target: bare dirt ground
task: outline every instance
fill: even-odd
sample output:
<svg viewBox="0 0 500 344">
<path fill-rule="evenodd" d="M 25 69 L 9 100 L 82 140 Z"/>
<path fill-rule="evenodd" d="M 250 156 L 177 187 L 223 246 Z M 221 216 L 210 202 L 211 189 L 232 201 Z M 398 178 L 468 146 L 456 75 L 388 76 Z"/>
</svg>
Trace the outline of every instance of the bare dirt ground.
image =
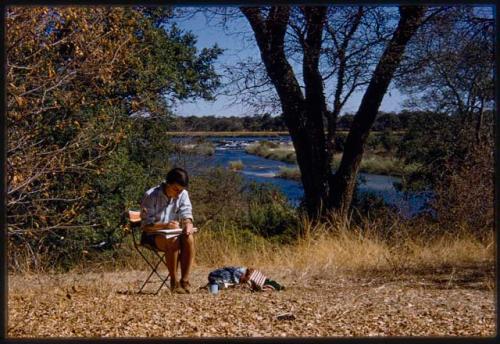
<svg viewBox="0 0 500 344">
<path fill-rule="evenodd" d="M 220 337 L 345 336 L 495 336 L 495 303 L 492 271 L 473 269 L 450 270 L 417 275 L 365 275 L 356 277 L 347 273 L 310 276 L 292 271 L 262 271 L 288 288 L 280 292 L 252 292 L 245 290 L 222 290 L 217 296 L 195 288 L 206 283 L 206 276 L 211 269 L 197 267 L 192 276 L 193 293 L 188 295 L 171 295 L 166 288 L 157 295 L 139 295 L 134 293 L 148 273 L 144 271 L 49 275 L 22 275 L 9 276 L 8 311 L 8 337 Z M 278 316 L 286 313 L 291 315 L 282 319 Z"/>
</svg>

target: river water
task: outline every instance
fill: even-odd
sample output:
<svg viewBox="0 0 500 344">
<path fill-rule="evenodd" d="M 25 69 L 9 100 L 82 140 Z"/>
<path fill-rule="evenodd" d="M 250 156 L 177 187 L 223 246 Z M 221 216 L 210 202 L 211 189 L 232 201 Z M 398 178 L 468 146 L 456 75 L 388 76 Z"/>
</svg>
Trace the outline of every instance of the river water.
<svg viewBox="0 0 500 344">
<path fill-rule="evenodd" d="M 248 144 L 258 141 L 290 142 L 290 136 L 282 136 L 278 137 L 212 137 L 206 138 L 214 143 L 216 147 L 214 155 L 203 160 L 210 165 L 228 167 L 230 162 L 240 160 L 245 167 L 240 172 L 246 181 L 250 182 L 269 183 L 278 187 L 287 197 L 292 205 L 297 206 L 303 196 L 303 190 L 301 182 L 275 177 L 281 167 L 295 167 L 297 165 L 268 159 L 246 153 L 245 148 Z M 412 217 L 425 210 L 425 204 L 431 195 L 431 192 L 402 192 L 397 190 L 394 184 L 401 182 L 399 177 L 361 173 L 358 176 L 360 184 L 358 190 L 360 197 L 371 194 L 381 198 L 386 204 L 394 207 L 404 217 Z"/>
</svg>

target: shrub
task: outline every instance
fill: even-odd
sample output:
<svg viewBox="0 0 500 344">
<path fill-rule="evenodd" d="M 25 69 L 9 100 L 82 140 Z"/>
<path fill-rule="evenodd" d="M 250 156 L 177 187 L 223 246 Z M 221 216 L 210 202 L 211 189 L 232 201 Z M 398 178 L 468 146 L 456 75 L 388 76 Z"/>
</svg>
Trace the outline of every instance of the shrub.
<svg viewBox="0 0 500 344">
<path fill-rule="evenodd" d="M 248 211 L 247 215 L 248 225 L 255 233 L 267 238 L 282 235 L 282 238 L 287 237 L 289 239 L 296 233 L 292 233 L 297 227 L 298 218 L 295 210 L 288 202 L 287 198 L 275 187 L 265 184 L 251 184 L 247 193 Z"/>
<path fill-rule="evenodd" d="M 260 141 L 259 143 L 262 147 L 266 147 L 272 149 L 278 148 L 279 147 L 279 143 L 271 141 Z"/>
<path fill-rule="evenodd" d="M 247 153 L 256 155 L 264 157 L 266 157 L 270 154 L 270 150 L 269 147 L 266 147 L 258 143 L 255 143 L 248 145 L 245 149 Z"/>
<path fill-rule="evenodd" d="M 392 152 L 396 150 L 401 140 L 401 136 L 395 135 L 392 131 L 388 130 L 384 130 L 380 135 L 380 143 L 383 149 L 388 152 Z"/>
<path fill-rule="evenodd" d="M 191 199 L 193 206 L 193 213 L 195 220 L 196 226 L 204 226 L 210 223 L 215 223 L 229 219 L 236 221 L 244 217 L 243 213 L 246 207 L 243 194 L 244 188 L 243 180 L 241 175 L 223 168 L 210 168 L 205 170 L 192 171 L 189 190 Z"/>
<path fill-rule="evenodd" d="M 244 168 L 244 164 L 243 163 L 241 160 L 237 160 L 235 161 L 230 161 L 229 163 L 229 167 L 231 170 L 238 171 L 243 169 Z"/>
<path fill-rule="evenodd" d="M 443 181 L 435 186 L 434 190 L 435 196 L 435 200 L 432 204 L 437 214 L 437 219 L 441 226 L 450 232 L 454 232 L 464 230 L 477 234 L 481 236 L 485 233 L 491 233 L 494 229 L 494 178 L 493 147 L 487 144 L 483 144 L 472 148 L 471 153 L 461 166 L 460 166 Z"/>
<path fill-rule="evenodd" d="M 300 171 L 298 167 L 292 168 L 284 167 L 280 166 L 279 171 L 277 175 L 277 177 L 287 179 L 295 180 L 299 180 L 301 179 L 301 175 Z"/>
<path fill-rule="evenodd" d="M 337 133 L 335 137 L 335 148 L 336 152 L 343 152 L 346 138 L 347 136 L 347 134 L 341 133 Z"/>
<path fill-rule="evenodd" d="M 261 141 L 261 142 L 250 144 L 246 149 L 246 153 L 257 155 L 269 159 L 277 160 L 292 163 L 296 163 L 296 155 L 292 145 L 292 148 L 287 145 L 282 145 L 278 143 L 266 141 Z"/>
</svg>

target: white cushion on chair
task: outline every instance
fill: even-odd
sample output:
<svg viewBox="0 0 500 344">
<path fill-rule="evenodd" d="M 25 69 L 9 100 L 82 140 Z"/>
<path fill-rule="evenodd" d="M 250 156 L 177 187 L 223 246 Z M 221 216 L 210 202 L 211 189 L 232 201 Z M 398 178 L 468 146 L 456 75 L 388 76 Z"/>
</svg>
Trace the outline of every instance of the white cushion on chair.
<svg viewBox="0 0 500 344">
<path fill-rule="evenodd" d="M 141 213 L 142 212 L 138 211 L 129 210 L 128 212 L 129 216 L 129 220 L 132 222 L 140 222 L 141 220 Z"/>
</svg>

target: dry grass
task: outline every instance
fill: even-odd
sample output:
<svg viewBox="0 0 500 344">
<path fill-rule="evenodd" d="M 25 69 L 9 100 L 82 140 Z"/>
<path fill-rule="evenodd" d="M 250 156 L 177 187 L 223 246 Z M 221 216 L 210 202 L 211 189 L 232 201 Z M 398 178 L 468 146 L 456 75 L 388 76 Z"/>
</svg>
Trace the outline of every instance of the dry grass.
<svg viewBox="0 0 500 344">
<path fill-rule="evenodd" d="M 449 234 L 439 234 L 439 229 L 427 227 L 423 224 L 417 230 L 408 223 L 394 223 L 392 229 L 393 235 L 381 234 L 380 224 L 368 221 L 362 226 L 323 224 L 314 225 L 303 219 L 301 235 L 291 244 L 283 244 L 268 240 L 245 229 L 240 229 L 229 223 L 220 224 L 213 228 L 208 225 L 196 235 L 196 260 L 198 265 L 209 268 L 226 265 L 236 265 L 253 266 L 265 269 L 279 266 L 288 270 L 296 270 L 305 275 L 312 276 L 328 274 L 349 273 L 365 274 L 372 272 L 394 275 L 402 272 L 435 271 L 444 268 L 460 268 L 466 266 L 493 266 L 495 258 L 494 234 L 490 233 L 486 238 L 480 239 L 469 231 L 464 230 Z M 147 266 L 133 248 L 130 237 L 127 238 L 112 258 L 108 255 L 90 260 L 84 260 L 73 270 L 78 272 L 93 271 L 103 271 L 145 269 Z"/>
<path fill-rule="evenodd" d="M 368 222 L 362 226 L 323 224 L 314 225 L 306 220 L 301 224 L 302 234 L 291 244 L 282 244 L 270 241 L 247 230 L 235 228 L 231 223 L 223 224 L 216 229 L 204 228 L 196 235 L 196 260 L 198 265 L 208 268 L 227 265 L 253 266 L 265 269 L 279 266 L 287 270 L 296 270 L 305 275 L 314 276 L 327 274 L 350 273 L 364 274 L 373 272 L 391 275 L 407 272 L 432 271 L 453 267 L 458 269 L 468 266 L 494 266 L 495 255 L 494 234 L 481 239 L 467 231 L 461 231 L 451 234 L 434 234 L 439 230 L 422 227 L 417 231 L 406 223 L 395 223 L 391 230 L 396 233 L 390 238 L 381 234 L 380 224 Z M 75 269 L 82 272 L 91 270 L 98 271 L 142 269 L 147 267 L 138 254 L 134 251 L 130 242 L 124 242 L 122 249 L 122 255 L 112 261 L 98 261 L 83 263 Z"/>
<path fill-rule="evenodd" d="M 365 274 L 371 271 L 392 275 L 407 271 L 438 271 L 439 269 L 453 267 L 459 269 L 466 266 L 493 266 L 495 257 L 494 250 L 494 237 L 492 233 L 487 240 L 481 240 L 467 232 L 429 236 L 422 230 L 423 235 L 410 234 L 410 230 L 402 225 L 392 230 L 399 231 L 398 238 L 392 241 L 383 239 L 375 224 L 366 224 L 363 228 L 359 227 L 336 226 L 322 224 L 315 226 L 305 220 L 303 224 L 304 234 L 293 244 L 285 245 L 275 244 L 256 236 L 244 239 L 240 238 L 237 230 L 233 229 L 217 233 L 210 232 L 200 233 L 198 240 L 198 256 L 200 262 L 207 262 L 209 266 L 240 264 L 266 268 L 279 266 L 287 270 L 299 270 L 303 274 L 312 276 L 347 272 Z"/>
<path fill-rule="evenodd" d="M 205 142 L 201 144 L 189 144 L 177 145 L 177 148 L 180 152 L 194 154 L 212 156 L 215 152 L 215 145 L 209 142 Z"/>
</svg>

